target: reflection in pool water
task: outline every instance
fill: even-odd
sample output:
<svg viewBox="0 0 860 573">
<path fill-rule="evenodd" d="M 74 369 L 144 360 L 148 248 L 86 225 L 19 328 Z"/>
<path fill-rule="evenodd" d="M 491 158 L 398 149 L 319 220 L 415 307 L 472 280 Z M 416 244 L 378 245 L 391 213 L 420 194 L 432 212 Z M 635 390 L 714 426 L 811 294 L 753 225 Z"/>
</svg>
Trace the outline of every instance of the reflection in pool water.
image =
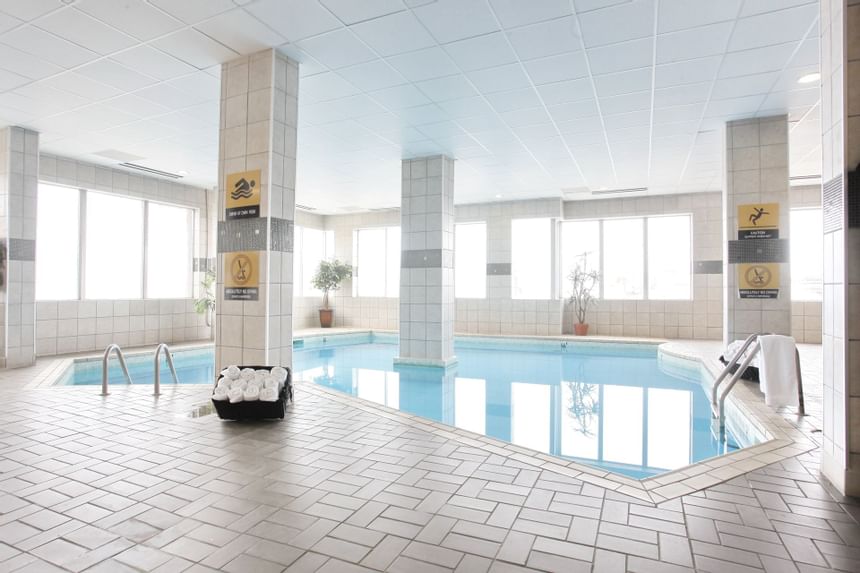
<svg viewBox="0 0 860 573">
<path fill-rule="evenodd" d="M 737 448 L 730 435 L 726 445 L 712 435 L 708 397 L 700 385 L 698 368 L 674 369 L 670 374 L 660 369 L 655 346 L 620 344 L 571 344 L 564 350 L 560 346 L 499 339 L 458 339 L 455 347 L 459 363 L 448 371 L 392 365 L 398 351 L 395 337 L 377 336 L 373 338 L 333 337 L 324 343 L 312 340 L 294 352 L 294 376 L 384 405 L 546 453 L 580 461 L 639 479 L 693 463 Z"/>
</svg>

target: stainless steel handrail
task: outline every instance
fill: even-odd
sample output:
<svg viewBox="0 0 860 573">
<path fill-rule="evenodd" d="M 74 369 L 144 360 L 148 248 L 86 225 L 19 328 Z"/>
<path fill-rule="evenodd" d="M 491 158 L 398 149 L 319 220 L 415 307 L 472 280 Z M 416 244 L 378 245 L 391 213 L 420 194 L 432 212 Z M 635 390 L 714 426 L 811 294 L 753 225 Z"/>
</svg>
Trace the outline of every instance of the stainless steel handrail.
<svg viewBox="0 0 860 573">
<path fill-rule="evenodd" d="M 758 338 L 759 334 L 752 334 L 747 338 L 742 346 L 731 359 L 714 383 L 711 390 L 711 399 L 712 409 L 717 407 L 718 388 L 724 379 L 727 377 L 731 370 L 737 363 L 739 359 L 754 341 Z"/>
<path fill-rule="evenodd" d="M 161 343 L 156 347 L 154 358 L 154 395 L 157 396 L 160 394 L 160 371 L 159 356 L 162 350 L 164 350 L 169 368 L 173 377 L 174 383 L 178 384 L 179 383 L 171 353 L 167 344 L 165 343 Z"/>
<path fill-rule="evenodd" d="M 102 379 L 102 395 L 105 396 L 109 394 L 108 387 L 108 362 L 111 352 L 115 352 L 125 377 L 127 380 L 128 384 L 133 384 L 129 373 L 128 368 L 121 349 L 119 345 L 115 344 L 110 344 L 105 350 L 102 363 L 103 364 Z"/>
</svg>

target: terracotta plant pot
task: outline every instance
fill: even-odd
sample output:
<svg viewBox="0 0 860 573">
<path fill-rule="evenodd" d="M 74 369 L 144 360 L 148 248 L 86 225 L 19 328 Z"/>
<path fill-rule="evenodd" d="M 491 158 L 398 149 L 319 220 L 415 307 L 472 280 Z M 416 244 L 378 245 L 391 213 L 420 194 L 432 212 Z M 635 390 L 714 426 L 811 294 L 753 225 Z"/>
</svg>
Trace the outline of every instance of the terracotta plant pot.
<svg viewBox="0 0 860 573">
<path fill-rule="evenodd" d="M 319 313 L 320 325 L 323 328 L 331 328 L 333 323 L 333 309 L 319 309 Z"/>
<path fill-rule="evenodd" d="M 574 325 L 575 335 L 580 336 L 586 336 L 588 333 L 589 323 L 575 323 Z"/>
</svg>

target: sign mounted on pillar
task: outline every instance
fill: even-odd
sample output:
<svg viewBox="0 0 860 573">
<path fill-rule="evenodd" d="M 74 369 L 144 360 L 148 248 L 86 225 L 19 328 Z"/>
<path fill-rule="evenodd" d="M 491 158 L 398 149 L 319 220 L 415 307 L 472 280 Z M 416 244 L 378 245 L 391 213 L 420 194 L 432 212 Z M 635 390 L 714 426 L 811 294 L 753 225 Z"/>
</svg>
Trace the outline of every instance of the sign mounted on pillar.
<svg viewBox="0 0 860 573">
<path fill-rule="evenodd" d="M 775 299 L 779 297 L 780 276 L 778 263 L 757 263 L 753 264 L 738 264 L 738 273 L 739 295 L 741 299 Z"/>
<path fill-rule="evenodd" d="M 226 176 L 226 185 L 225 220 L 248 218 L 260 217 L 261 189 L 260 179 L 262 171 L 258 169 L 243 172 L 231 173 Z"/>
<path fill-rule="evenodd" d="M 779 203 L 761 203 L 759 204 L 744 204 L 738 206 L 738 239 L 779 239 Z"/>
<path fill-rule="evenodd" d="M 259 252 L 252 251 L 244 252 L 230 252 L 224 254 L 224 267 L 225 271 L 224 282 L 224 299 L 234 301 L 257 301 L 259 294 Z"/>
</svg>

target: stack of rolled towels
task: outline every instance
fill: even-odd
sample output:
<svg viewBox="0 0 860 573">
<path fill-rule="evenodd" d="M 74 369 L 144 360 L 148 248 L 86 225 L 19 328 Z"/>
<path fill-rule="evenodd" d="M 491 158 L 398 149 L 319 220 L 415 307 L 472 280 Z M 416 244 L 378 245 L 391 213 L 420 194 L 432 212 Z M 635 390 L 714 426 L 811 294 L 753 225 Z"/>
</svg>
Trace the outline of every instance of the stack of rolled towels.
<svg viewBox="0 0 860 573">
<path fill-rule="evenodd" d="M 232 403 L 256 401 L 271 402 L 276 402 L 287 380 L 287 370 L 282 367 L 273 367 L 271 371 L 264 369 L 240 368 L 234 364 L 221 371 L 220 376 L 213 393 L 213 399 L 219 401 L 228 401 Z"/>
</svg>

